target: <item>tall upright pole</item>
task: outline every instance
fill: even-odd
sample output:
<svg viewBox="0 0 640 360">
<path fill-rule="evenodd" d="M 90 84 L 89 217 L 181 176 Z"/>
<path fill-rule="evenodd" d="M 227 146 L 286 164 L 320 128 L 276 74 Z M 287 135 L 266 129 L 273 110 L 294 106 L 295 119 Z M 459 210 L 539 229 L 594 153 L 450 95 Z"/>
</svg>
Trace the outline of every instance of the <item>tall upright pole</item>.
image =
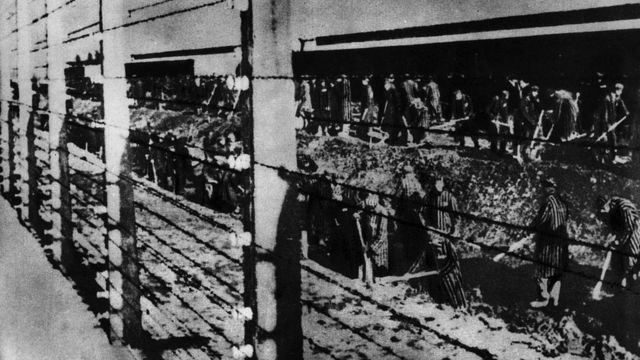
<svg viewBox="0 0 640 360">
<path fill-rule="evenodd" d="M 17 1 L 18 49 L 18 73 L 19 105 L 19 119 L 18 134 L 19 138 L 17 146 L 19 150 L 18 165 L 18 173 L 20 176 L 20 184 L 19 195 L 20 203 L 18 206 L 21 220 L 28 221 L 29 217 L 29 211 L 28 207 L 29 197 L 29 177 L 27 160 L 29 147 L 28 146 L 27 130 L 31 115 L 31 110 L 30 105 L 32 98 L 32 92 L 31 80 L 33 73 L 31 65 L 31 23 L 30 6 L 29 2 L 21 1 Z"/>
<path fill-rule="evenodd" d="M 248 0 L 249 2 L 247 8 L 241 11 L 241 45 L 242 57 L 240 67 L 240 75 L 252 79 L 253 73 L 253 21 L 252 0 Z M 256 300 L 256 278 L 255 274 L 256 252 L 255 243 L 252 242 L 244 248 L 243 259 L 244 288 L 245 290 L 243 295 L 245 307 L 255 310 L 257 305 Z M 253 122 L 254 122 L 253 103 L 253 88 L 252 81 L 250 81 L 246 107 L 250 111 L 245 116 L 242 126 L 243 132 L 243 142 L 246 151 L 250 154 L 252 165 L 254 165 Z M 248 200 L 243 209 L 243 219 L 244 231 L 253 234 L 255 229 L 254 222 L 254 204 Z M 256 324 L 253 321 L 245 322 L 245 342 L 253 346 L 257 332 Z M 253 175 L 253 170 L 255 166 L 252 166 L 251 172 L 248 179 L 245 179 L 244 184 L 245 188 L 253 195 L 255 181 Z"/>
<path fill-rule="evenodd" d="M 0 21 L 0 36 L 2 36 L 2 40 L 0 40 L 0 123 L 1 175 L 0 185 L 3 194 L 7 194 L 10 189 L 10 167 L 9 163 L 10 159 L 9 152 L 9 111 L 11 95 L 10 81 L 11 77 L 10 53 L 11 49 L 10 40 L 14 37 L 9 35 L 12 30 L 9 24 L 9 20 L 5 18 Z M 6 0 L 2 4 L 4 9 L 8 7 Z"/>
<path fill-rule="evenodd" d="M 256 332 L 249 340 L 254 345 L 256 357 L 261 360 L 282 359 L 301 359 L 303 354 L 301 322 L 299 242 L 301 233 L 295 230 L 297 221 L 296 217 L 291 214 L 295 212 L 296 196 L 295 189 L 274 170 L 259 165 L 281 166 L 290 169 L 296 169 L 296 140 L 293 116 L 295 112 L 291 44 L 292 36 L 290 22 L 292 0 L 273 1 L 255 1 L 251 3 L 253 38 L 246 43 L 253 44 L 252 60 L 253 70 L 253 134 L 254 178 L 255 183 L 254 202 L 255 221 L 254 242 L 256 257 L 254 270 L 255 282 L 255 296 Z"/>
<path fill-rule="evenodd" d="M 125 0 L 101 0 L 101 26 L 103 37 L 103 75 L 104 81 L 105 145 L 107 208 L 109 221 L 107 239 L 109 274 L 110 324 L 112 340 L 117 341 L 121 339 L 130 344 L 139 345 L 143 335 L 141 322 L 139 270 L 135 231 L 135 215 L 132 183 L 125 180 L 131 173 L 129 146 L 129 111 L 127 99 L 127 83 L 125 78 L 126 44 L 124 28 L 120 27 L 127 19 Z"/>
<path fill-rule="evenodd" d="M 63 43 L 65 36 L 62 17 L 63 12 L 59 11 L 51 14 L 46 18 L 47 32 L 47 62 L 49 121 L 49 141 L 50 151 L 49 155 L 51 183 L 51 202 L 52 210 L 51 214 L 52 236 L 54 243 L 60 247 L 54 248 L 54 256 L 59 257 L 63 267 L 70 272 L 74 271 L 78 262 L 78 256 L 73 241 L 73 231 L 71 201 L 69 190 L 69 157 L 67 151 L 67 128 L 64 124 L 66 109 L 65 56 L 63 47 L 59 45 Z M 54 7 L 54 0 L 47 0 L 49 9 Z"/>
</svg>

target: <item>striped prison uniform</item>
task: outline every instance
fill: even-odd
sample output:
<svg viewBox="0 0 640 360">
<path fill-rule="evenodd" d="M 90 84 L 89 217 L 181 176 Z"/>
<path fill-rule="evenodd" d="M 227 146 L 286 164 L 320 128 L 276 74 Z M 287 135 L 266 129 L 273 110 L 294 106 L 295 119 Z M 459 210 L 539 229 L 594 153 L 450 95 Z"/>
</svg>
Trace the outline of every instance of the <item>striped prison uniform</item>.
<svg viewBox="0 0 640 360">
<path fill-rule="evenodd" d="M 535 244 L 536 244 L 534 257 L 537 264 L 536 271 L 536 278 L 548 278 L 561 275 L 566 268 L 568 261 L 568 243 L 566 239 L 568 235 L 567 226 L 568 212 L 567 205 L 557 194 L 553 193 L 546 196 L 531 226 L 537 231 Z"/>
<path fill-rule="evenodd" d="M 427 202 L 426 216 L 428 225 L 443 231 L 443 232 L 450 233 L 454 231 L 456 214 L 458 211 L 458 206 L 456 198 L 448 191 L 445 190 L 441 192 L 434 190 L 429 195 Z"/>
<path fill-rule="evenodd" d="M 433 245 L 432 248 L 436 256 L 436 264 L 439 274 L 440 285 L 444 294 L 446 294 L 447 302 L 454 307 L 466 307 L 467 303 L 466 296 L 463 288 L 463 284 L 459 261 L 457 253 L 451 241 L 447 238 L 443 238 L 439 245 Z"/>
<path fill-rule="evenodd" d="M 459 261 L 457 253 L 450 239 L 432 232 L 428 235 L 433 239 L 437 238 L 441 241 L 436 242 L 432 242 L 429 248 L 431 252 L 431 258 L 435 257 L 435 266 L 438 271 L 439 285 L 438 283 L 439 290 L 431 291 L 432 295 L 437 292 L 441 292 L 447 302 L 456 307 L 466 307 L 466 296 L 463 289 L 463 284 Z M 457 199 L 448 191 L 441 191 L 433 190 L 429 195 L 427 202 L 426 215 L 427 225 L 431 226 L 446 233 L 452 233 L 455 228 L 455 219 L 457 215 L 450 212 L 457 212 L 458 208 Z"/>
<path fill-rule="evenodd" d="M 373 209 L 362 213 L 361 218 L 362 229 L 364 241 L 370 248 L 373 253 L 372 259 L 376 268 L 385 271 L 389 269 L 389 260 L 388 215 L 387 210 L 383 207 L 379 205 Z"/>
<path fill-rule="evenodd" d="M 620 253 L 617 252 L 613 263 L 617 265 L 617 269 L 624 276 L 638 270 L 638 259 L 637 257 L 640 253 L 640 212 L 630 200 L 618 197 L 614 197 L 610 200 L 609 223 L 612 231 L 615 235 L 619 245 L 617 249 Z M 619 253 L 631 254 L 633 256 L 626 256 Z"/>
</svg>

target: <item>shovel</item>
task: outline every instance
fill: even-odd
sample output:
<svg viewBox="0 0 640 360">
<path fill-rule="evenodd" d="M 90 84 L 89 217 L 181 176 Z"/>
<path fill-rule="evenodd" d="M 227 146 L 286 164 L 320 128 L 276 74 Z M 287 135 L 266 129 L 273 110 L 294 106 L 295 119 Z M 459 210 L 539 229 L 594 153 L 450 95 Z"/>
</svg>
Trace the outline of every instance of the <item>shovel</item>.
<svg viewBox="0 0 640 360">
<path fill-rule="evenodd" d="M 601 298 L 600 294 L 602 286 L 605 276 L 610 264 L 612 256 L 612 251 L 608 251 L 604 262 L 601 274 L 600 279 L 593 289 L 592 294 L 592 299 L 595 300 L 600 300 Z"/>
</svg>

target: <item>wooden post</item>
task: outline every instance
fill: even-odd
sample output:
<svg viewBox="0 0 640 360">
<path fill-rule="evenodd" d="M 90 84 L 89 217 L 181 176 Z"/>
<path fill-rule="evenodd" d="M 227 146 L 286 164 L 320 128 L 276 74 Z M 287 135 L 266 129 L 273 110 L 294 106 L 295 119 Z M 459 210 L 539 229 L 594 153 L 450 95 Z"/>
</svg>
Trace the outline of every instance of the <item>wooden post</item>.
<svg viewBox="0 0 640 360">
<path fill-rule="evenodd" d="M 253 123 L 253 148 L 256 164 L 254 168 L 255 190 L 254 197 L 255 225 L 254 240 L 257 256 L 255 267 L 256 285 L 256 303 L 254 311 L 259 332 L 249 339 L 256 350 L 256 357 L 261 360 L 282 359 L 301 359 L 303 354 L 301 323 L 299 241 L 300 233 L 294 216 L 297 193 L 287 180 L 279 176 L 278 172 L 259 165 L 264 164 L 296 169 L 296 141 L 294 123 L 295 108 L 291 56 L 291 0 L 255 1 L 251 4 L 253 24 L 253 111 L 255 119 Z"/>
<path fill-rule="evenodd" d="M 31 66 L 31 26 L 30 3 L 23 1 L 17 1 L 18 47 L 18 65 L 19 111 L 19 129 L 18 134 L 19 138 L 17 146 L 19 150 L 18 167 L 17 171 L 20 177 L 20 189 L 18 197 L 21 199 L 18 208 L 22 221 L 28 221 L 29 217 L 29 211 L 28 207 L 29 199 L 29 192 L 28 153 L 29 149 L 27 135 L 27 130 L 30 119 L 31 109 L 29 106 L 31 102 L 32 92 L 31 80 L 33 73 Z"/>
<path fill-rule="evenodd" d="M 69 219 L 72 219 L 71 198 L 69 191 L 69 157 L 67 153 L 67 138 L 66 134 L 67 128 L 64 124 L 64 115 L 66 111 L 66 104 L 65 63 L 64 46 L 50 46 L 47 50 L 48 74 L 49 132 L 50 154 L 51 196 L 52 216 L 51 220 L 53 228 L 51 232 L 54 243 L 61 245 L 53 249 L 54 257 L 60 260 L 65 269 L 72 272 L 76 267 L 78 257 L 73 242 L 73 225 Z M 47 41 L 48 45 L 61 44 L 66 36 L 62 22 L 62 10 L 48 15 L 47 20 Z M 47 0 L 49 9 L 54 8 L 55 0 Z"/>
<path fill-rule="evenodd" d="M 109 261 L 110 305 L 110 324 L 112 340 L 117 341 L 121 339 L 132 345 L 140 344 L 142 337 L 138 260 L 135 233 L 135 214 L 132 184 L 118 176 L 130 177 L 131 169 L 129 154 L 129 111 L 127 99 L 127 83 L 125 77 L 125 63 L 126 59 L 125 46 L 127 40 L 124 36 L 124 28 L 109 30 L 123 24 L 127 18 L 125 0 L 108 0 L 101 2 L 101 29 L 106 30 L 103 34 L 103 61 L 105 128 L 105 149 L 107 193 L 107 212 L 110 219 L 107 244 Z"/>
</svg>

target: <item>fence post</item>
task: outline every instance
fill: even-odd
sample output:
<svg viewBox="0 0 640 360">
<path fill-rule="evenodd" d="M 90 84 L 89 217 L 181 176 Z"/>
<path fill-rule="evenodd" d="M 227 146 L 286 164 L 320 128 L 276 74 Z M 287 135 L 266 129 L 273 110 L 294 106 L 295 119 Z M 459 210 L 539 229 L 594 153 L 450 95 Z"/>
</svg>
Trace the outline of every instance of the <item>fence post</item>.
<svg viewBox="0 0 640 360">
<path fill-rule="evenodd" d="M 295 231 L 297 218 L 292 215 L 296 201 L 296 190 L 278 172 L 260 165 L 282 166 L 291 169 L 296 169 L 296 139 L 293 117 L 295 113 L 293 74 L 291 59 L 291 0 L 255 1 L 251 4 L 253 33 L 253 130 L 254 176 L 255 186 L 254 201 L 255 221 L 254 244 L 257 258 L 255 264 L 256 288 L 256 303 L 255 308 L 257 332 L 251 340 L 256 350 L 256 357 L 261 360 L 302 358 L 302 340 L 300 292 L 299 231 Z"/>
<path fill-rule="evenodd" d="M 131 170 L 129 147 L 129 109 L 127 99 L 127 82 L 125 78 L 126 42 L 124 35 L 125 28 L 116 28 L 126 22 L 127 14 L 124 0 L 101 0 L 101 29 L 103 29 L 103 57 L 105 128 L 105 149 L 107 193 L 107 211 L 109 219 L 107 244 L 109 260 L 110 306 L 110 324 L 112 340 L 122 340 L 133 345 L 140 344 L 142 337 L 139 279 L 139 271 L 135 231 L 135 214 L 132 183 L 121 178 L 130 176 Z"/>
<path fill-rule="evenodd" d="M 59 244 L 60 248 L 54 248 L 54 257 L 59 260 L 67 271 L 73 272 L 78 262 L 77 255 L 73 241 L 73 231 L 71 201 L 69 190 L 69 157 L 67 152 L 66 129 L 64 118 L 66 111 L 66 104 L 65 62 L 64 47 L 50 45 L 61 44 L 65 37 L 64 28 L 62 22 L 62 10 L 48 15 L 47 20 L 47 57 L 48 67 L 47 71 L 49 84 L 48 88 L 49 122 L 50 169 L 51 181 L 51 210 L 52 236 L 54 243 Z M 47 9 L 53 9 L 55 1 L 48 0 Z"/>
<path fill-rule="evenodd" d="M 11 95 L 10 81 L 11 77 L 10 54 L 11 48 L 9 40 L 13 37 L 10 34 L 11 30 L 7 18 L 0 22 L 0 36 L 2 36 L 2 40 L 0 40 L 0 121 L 1 177 L 0 179 L 1 191 L 4 195 L 9 193 L 10 171 L 9 160 L 10 162 L 9 150 L 9 111 Z M 7 8 L 6 2 L 3 2 L 3 8 Z"/>
<path fill-rule="evenodd" d="M 21 199 L 18 209 L 22 221 L 29 221 L 29 211 L 28 207 L 29 199 L 29 181 L 28 162 L 29 150 L 27 134 L 27 130 L 30 119 L 31 110 L 29 106 L 32 94 L 31 80 L 33 73 L 31 66 L 31 37 L 30 32 L 32 28 L 28 25 L 31 23 L 30 8 L 29 2 L 21 1 L 17 1 L 18 47 L 18 72 L 19 104 L 19 129 L 18 134 L 19 138 L 17 146 L 19 150 L 18 164 L 19 164 L 17 171 L 20 177 L 19 199 Z"/>
</svg>

